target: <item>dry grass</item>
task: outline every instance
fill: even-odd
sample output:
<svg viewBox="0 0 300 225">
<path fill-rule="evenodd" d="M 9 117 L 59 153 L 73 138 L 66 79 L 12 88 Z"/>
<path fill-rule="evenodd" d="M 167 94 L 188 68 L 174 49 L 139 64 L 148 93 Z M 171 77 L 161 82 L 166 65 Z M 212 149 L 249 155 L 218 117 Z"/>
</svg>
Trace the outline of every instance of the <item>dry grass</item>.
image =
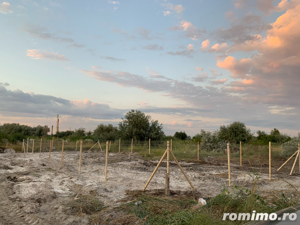
<svg viewBox="0 0 300 225">
<path fill-rule="evenodd" d="M 98 200 L 98 199 L 91 195 L 82 195 L 71 199 L 64 204 L 67 207 L 66 212 L 68 214 L 75 215 L 79 215 L 86 214 L 90 215 L 94 213 L 96 213 L 102 210 L 103 206 L 103 203 Z"/>
</svg>

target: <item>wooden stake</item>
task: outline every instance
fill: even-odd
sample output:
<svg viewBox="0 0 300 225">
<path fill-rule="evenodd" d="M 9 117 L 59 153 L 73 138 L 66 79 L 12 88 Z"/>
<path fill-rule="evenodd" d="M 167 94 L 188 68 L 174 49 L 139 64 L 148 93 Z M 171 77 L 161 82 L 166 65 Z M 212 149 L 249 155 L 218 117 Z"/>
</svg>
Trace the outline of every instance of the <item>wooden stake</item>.
<svg viewBox="0 0 300 225">
<path fill-rule="evenodd" d="M 34 152 L 34 140 L 33 138 L 32 151 L 32 155 Z"/>
<path fill-rule="evenodd" d="M 29 141 L 29 138 L 27 138 L 27 147 L 26 151 L 28 154 L 28 147 L 29 143 L 28 145 Z"/>
<path fill-rule="evenodd" d="M 98 144 L 98 142 L 94 144 L 88 151 L 90 151 L 94 146 Z"/>
<path fill-rule="evenodd" d="M 160 160 L 153 172 L 147 182 L 145 186 L 144 187 L 143 191 L 145 191 L 145 190 L 153 177 L 160 165 L 163 159 L 167 153 L 167 150 L 166 150 Z"/>
<path fill-rule="evenodd" d="M 107 171 L 108 157 L 108 144 L 109 144 L 107 140 L 106 145 L 106 151 L 105 166 L 105 181 L 107 181 Z"/>
<path fill-rule="evenodd" d="M 98 141 L 99 147 L 102 153 L 101 143 L 100 145 L 100 143 L 98 139 Z"/>
<path fill-rule="evenodd" d="M 171 141 L 170 149 L 172 152 L 172 138 Z"/>
<path fill-rule="evenodd" d="M 62 142 L 62 148 L 61 161 L 61 168 L 63 164 L 63 157 L 64 143 L 64 139 Z"/>
<path fill-rule="evenodd" d="M 195 191 L 195 189 L 192 184 L 183 170 L 176 158 L 172 151 L 169 152 L 172 154 L 172 155 L 176 163 L 185 177 L 194 191 Z"/>
<path fill-rule="evenodd" d="M 299 150 L 297 150 L 297 154 L 292 168 L 290 174 L 291 176 L 293 172 L 293 171 L 299 156 Z"/>
<path fill-rule="evenodd" d="M 39 159 L 41 155 L 42 143 L 42 139 L 41 137 L 40 146 L 40 150 Z"/>
<path fill-rule="evenodd" d="M 242 166 L 242 142 L 240 140 L 240 166 Z"/>
<path fill-rule="evenodd" d="M 51 158 L 51 152 L 52 147 L 51 143 L 52 145 L 52 140 L 50 140 L 49 154 L 49 163 Z"/>
<path fill-rule="evenodd" d="M 200 144 L 201 143 L 197 142 L 197 159 L 199 162 L 200 158 Z"/>
<path fill-rule="evenodd" d="M 166 178 L 165 195 L 169 196 L 170 193 L 169 188 L 169 155 L 170 151 L 169 146 L 169 141 L 167 141 L 167 171 Z"/>
<path fill-rule="evenodd" d="M 167 174 L 169 174 L 169 155 L 170 151 L 169 146 L 169 141 L 167 141 Z"/>
<path fill-rule="evenodd" d="M 25 154 L 25 147 L 24 138 L 23 140 L 22 151 L 24 151 Z"/>
<path fill-rule="evenodd" d="M 121 138 L 119 138 L 119 152 L 120 154 L 121 144 Z"/>
<path fill-rule="evenodd" d="M 293 158 L 292 157 L 296 154 L 297 154 L 298 151 L 296 151 L 283 165 L 279 168 L 276 170 L 278 171 L 287 163 L 288 163 L 289 160 Z"/>
<path fill-rule="evenodd" d="M 82 152 L 82 140 L 80 140 L 80 152 L 79 165 L 79 175 L 81 172 L 81 166 Z"/>
<path fill-rule="evenodd" d="M 151 139 L 149 137 L 149 156 L 151 153 Z"/>
<path fill-rule="evenodd" d="M 227 143 L 227 147 L 228 161 L 228 173 L 229 187 L 231 186 L 231 179 L 230 174 L 231 176 L 230 171 L 230 150 L 229 143 Z"/>
<path fill-rule="evenodd" d="M 166 173 L 166 177 L 165 184 L 166 185 L 165 188 L 165 195 L 168 196 L 170 195 L 169 184 L 169 175 L 170 174 Z"/>
<path fill-rule="evenodd" d="M 272 162 L 271 158 L 272 160 L 271 155 L 271 142 L 269 142 L 269 179 L 271 182 L 271 160 Z"/>
<path fill-rule="evenodd" d="M 131 147 L 131 155 L 133 152 L 133 140 L 132 138 Z"/>
</svg>

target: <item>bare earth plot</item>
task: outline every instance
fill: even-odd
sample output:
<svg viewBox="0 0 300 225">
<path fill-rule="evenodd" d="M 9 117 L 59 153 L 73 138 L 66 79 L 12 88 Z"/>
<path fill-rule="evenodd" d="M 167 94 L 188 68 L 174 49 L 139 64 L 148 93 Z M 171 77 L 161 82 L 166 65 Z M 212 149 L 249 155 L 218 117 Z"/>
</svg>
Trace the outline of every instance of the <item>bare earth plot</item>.
<svg viewBox="0 0 300 225">
<path fill-rule="evenodd" d="M 136 154 L 114 153 L 109 153 L 108 170 L 108 182 L 104 181 L 105 152 L 83 152 L 81 174 L 78 173 L 79 152 L 64 152 L 63 168 L 60 168 L 61 152 L 52 152 L 49 163 L 49 153 L 42 153 L 40 159 L 38 153 L 10 153 L 0 154 L 0 224 L 89 224 L 88 217 L 83 213 L 79 216 L 68 213 L 70 209 L 66 203 L 71 200 L 79 199 L 83 196 L 91 195 L 102 202 L 104 206 L 108 208 L 118 206 L 126 196 L 126 190 L 142 190 L 158 161 L 146 161 Z M 184 170 L 194 186 L 202 197 L 212 197 L 220 193 L 221 189 L 228 185 L 227 170 L 227 164 L 218 162 L 214 158 L 210 157 L 199 163 L 180 162 Z M 287 190 L 291 188 L 290 182 L 296 187 L 300 187 L 300 176 L 288 176 L 286 171 L 274 174 L 270 183 L 267 171 L 256 168 L 260 178 L 258 182 L 259 189 L 262 193 L 277 190 Z M 237 165 L 233 164 L 231 168 L 232 185 L 238 185 L 251 188 L 253 179 L 253 172 L 248 168 L 241 168 Z M 170 162 L 170 190 L 175 191 L 191 191 L 191 188 L 175 163 Z M 164 189 L 166 168 L 166 164 L 164 161 L 150 183 L 147 190 Z"/>
</svg>

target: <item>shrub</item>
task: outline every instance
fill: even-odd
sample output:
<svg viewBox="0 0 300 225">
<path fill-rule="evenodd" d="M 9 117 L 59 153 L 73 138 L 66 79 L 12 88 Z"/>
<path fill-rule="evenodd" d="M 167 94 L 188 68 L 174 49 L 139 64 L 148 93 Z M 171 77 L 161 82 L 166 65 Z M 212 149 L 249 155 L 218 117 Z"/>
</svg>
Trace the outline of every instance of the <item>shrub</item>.
<svg viewBox="0 0 300 225">
<path fill-rule="evenodd" d="M 282 150 L 280 155 L 285 158 L 287 158 L 291 156 L 293 154 L 298 150 L 298 143 L 300 143 L 300 137 L 296 138 L 294 138 L 290 141 L 286 142 L 282 144 Z"/>
<path fill-rule="evenodd" d="M 202 130 L 201 130 L 200 134 L 196 134 L 197 138 L 201 140 L 200 145 L 201 149 L 208 151 L 215 151 L 219 152 L 224 151 L 227 147 L 227 143 L 224 141 L 219 139 L 217 130 L 213 132 Z"/>
</svg>

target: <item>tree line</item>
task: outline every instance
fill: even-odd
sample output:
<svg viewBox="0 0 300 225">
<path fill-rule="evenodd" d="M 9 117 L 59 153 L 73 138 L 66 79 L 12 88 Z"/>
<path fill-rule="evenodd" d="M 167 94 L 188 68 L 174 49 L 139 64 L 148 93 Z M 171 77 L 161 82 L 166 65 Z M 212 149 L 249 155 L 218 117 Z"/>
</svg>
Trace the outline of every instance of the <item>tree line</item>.
<svg viewBox="0 0 300 225">
<path fill-rule="evenodd" d="M 252 133 L 250 129 L 246 127 L 244 123 L 238 122 L 234 122 L 226 126 L 222 126 L 216 131 L 211 132 L 211 131 L 200 130 L 200 132 L 192 137 L 188 136 L 185 131 L 178 131 L 172 136 L 166 136 L 163 130 L 163 125 L 156 120 L 152 120 L 150 116 L 145 114 L 138 110 L 131 110 L 125 114 L 118 126 L 100 124 L 96 127 L 94 131 L 86 131 L 85 128 L 80 128 L 73 131 L 62 131 L 53 135 L 54 137 L 73 140 L 83 139 L 102 140 L 110 140 L 112 141 L 120 138 L 123 140 L 133 140 L 144 141 L 150 139 L 154 141 L 171 139 L 199 141 L 206 148 L 212 148 L 214 149 L 223 148 L 228 142 L 233 143 L 239 143 L 239 142 L 263 145 L 269 144 L 269 140 L 274 143 L 282 143 L 290 141 L 291 137 L 285 134 L 280 133 L 278 129 L 274 128 L 269 134 L 263 131 L 257 131 L 256 134 Z M 47 134 L 50 130 L 48 126 L 43 126 L 31 127 L 14 123 L 0 125 L 0 141 L 5 139 L 12 143 L 19 141 L 28 137 L 39 137 L 53 137 Z"/>
</svg>

